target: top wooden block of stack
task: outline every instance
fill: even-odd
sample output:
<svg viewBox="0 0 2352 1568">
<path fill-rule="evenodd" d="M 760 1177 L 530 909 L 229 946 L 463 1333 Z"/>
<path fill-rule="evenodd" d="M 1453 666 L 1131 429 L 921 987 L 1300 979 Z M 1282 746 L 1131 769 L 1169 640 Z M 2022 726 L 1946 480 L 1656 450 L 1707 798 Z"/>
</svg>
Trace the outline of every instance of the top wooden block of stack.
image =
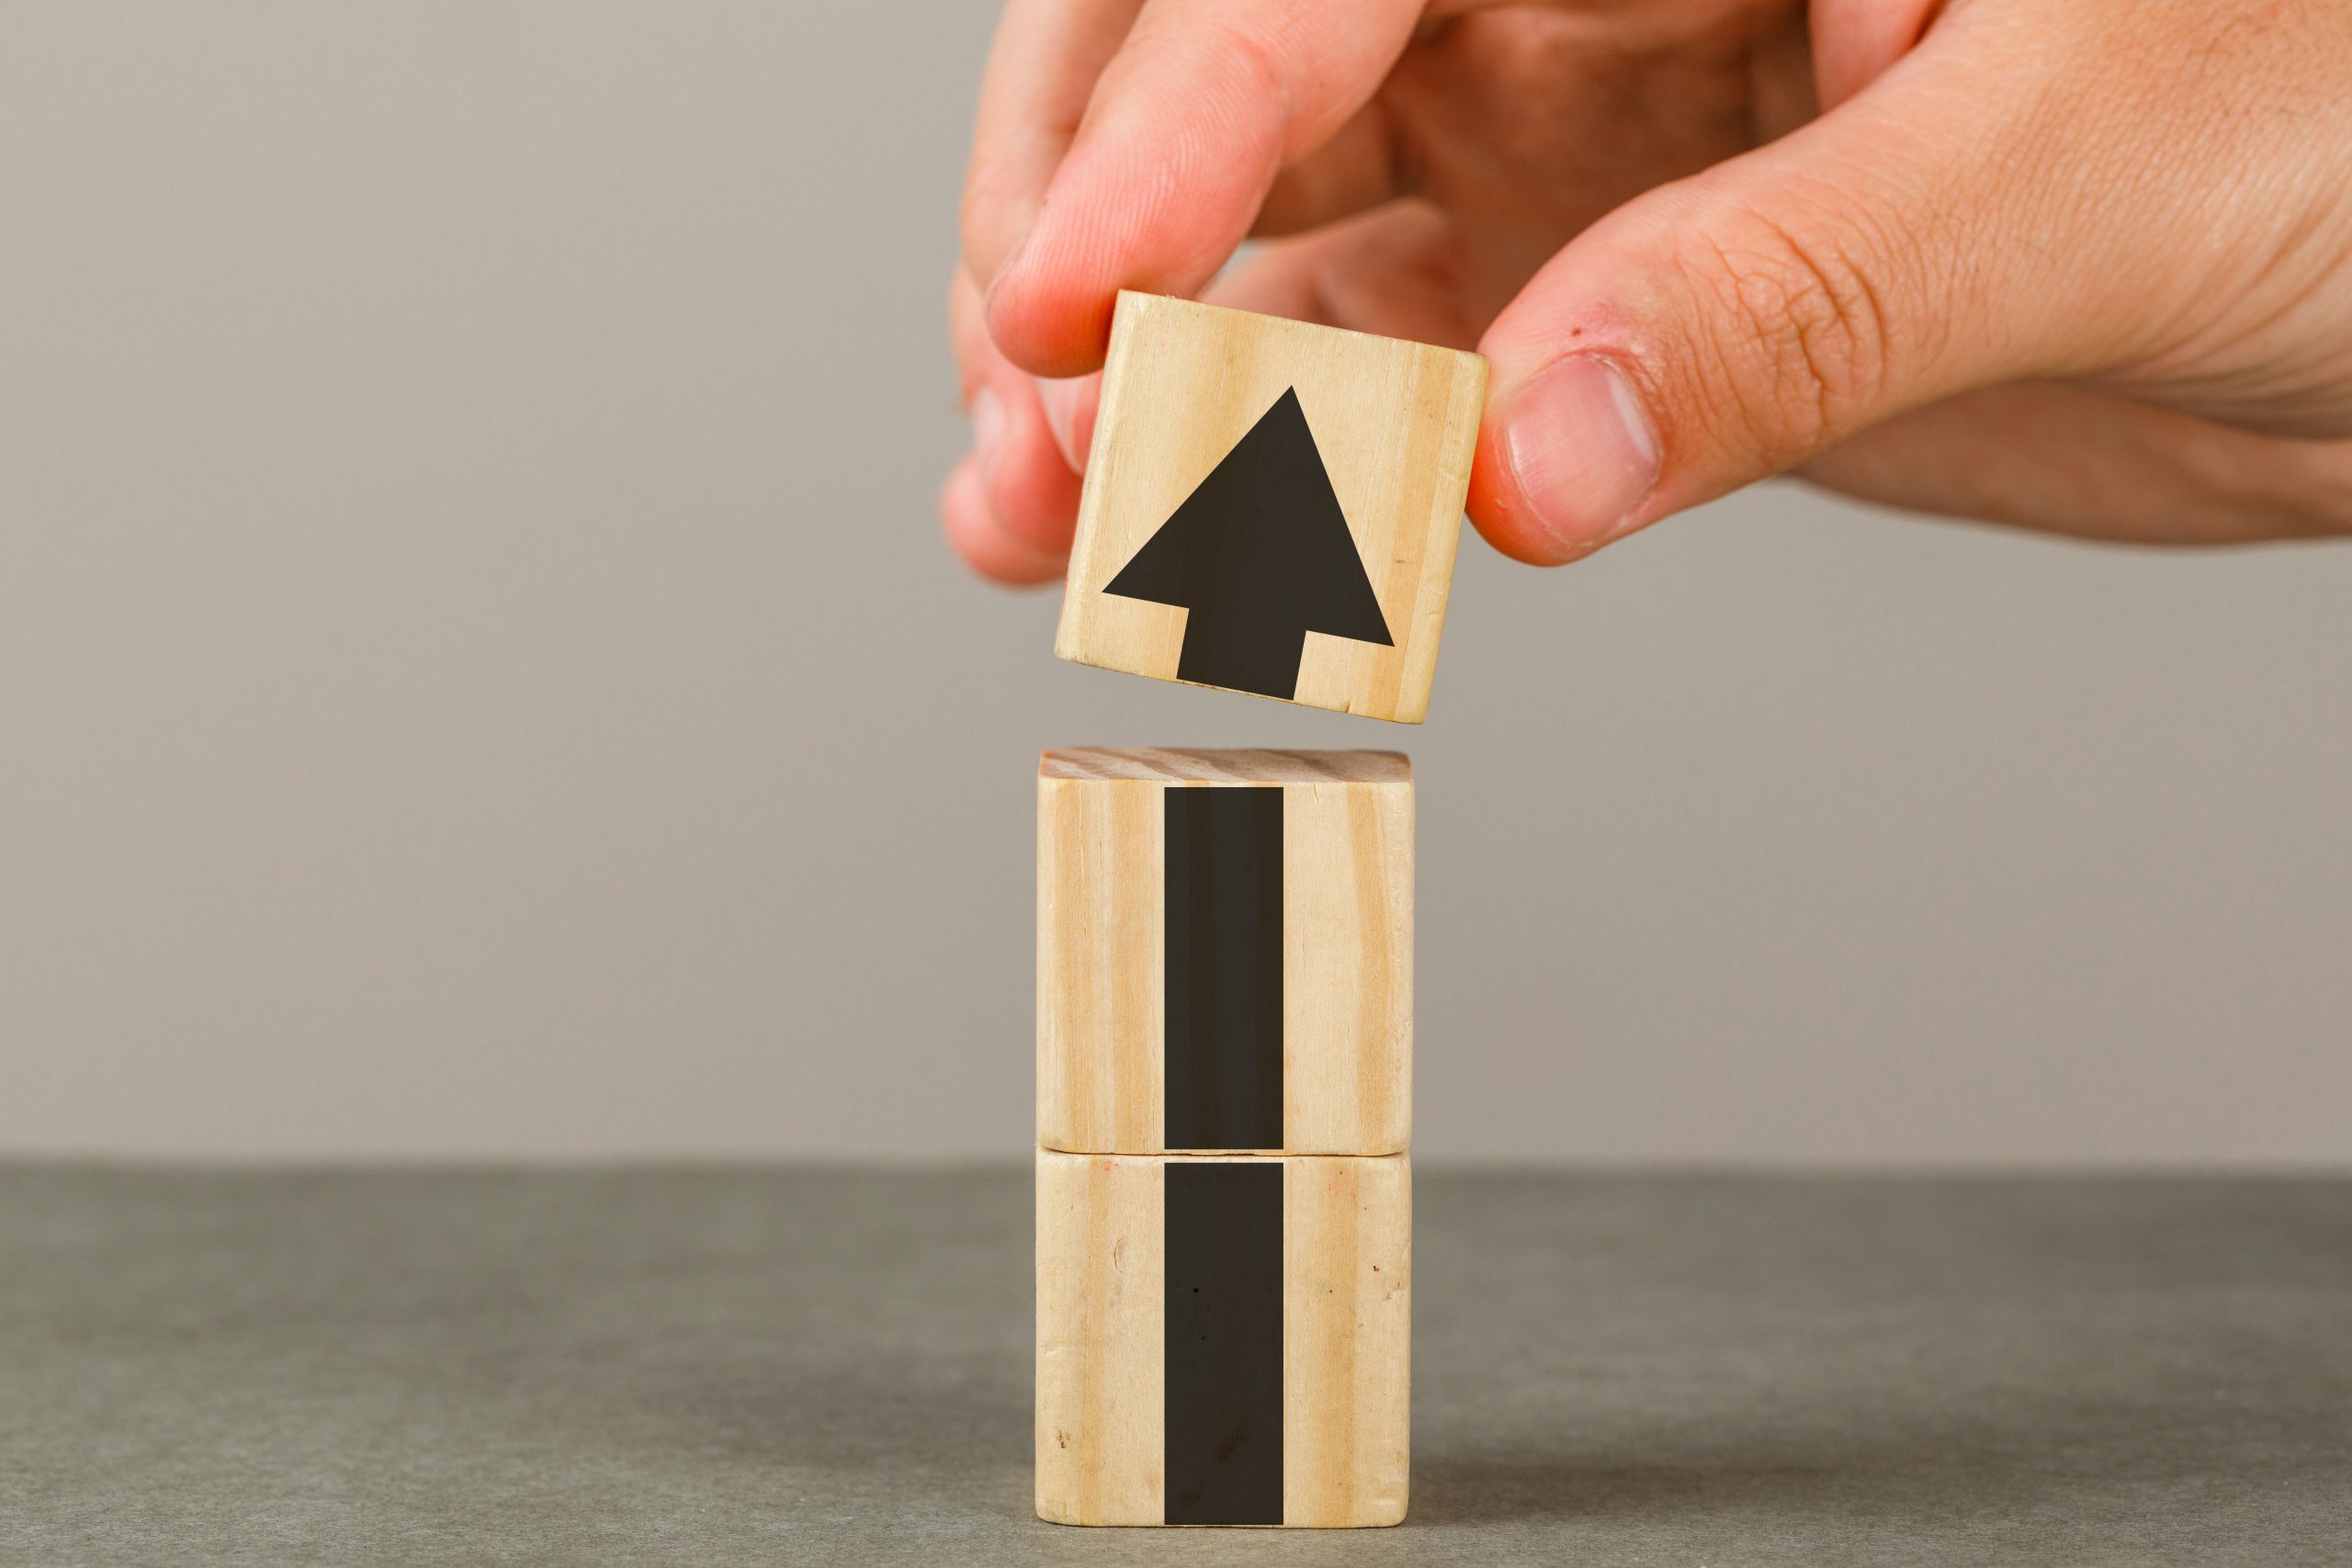
<svg viewBox="0 0 2352 1568">
<path fill-rule="evenodd" d="M 1125 291 L 1117 301 L 1056 650 L 1076 662 L 1410 723 L 1426 716 L 1487 379 L 1487 361 L 1474 354 Z"/>
</svg>

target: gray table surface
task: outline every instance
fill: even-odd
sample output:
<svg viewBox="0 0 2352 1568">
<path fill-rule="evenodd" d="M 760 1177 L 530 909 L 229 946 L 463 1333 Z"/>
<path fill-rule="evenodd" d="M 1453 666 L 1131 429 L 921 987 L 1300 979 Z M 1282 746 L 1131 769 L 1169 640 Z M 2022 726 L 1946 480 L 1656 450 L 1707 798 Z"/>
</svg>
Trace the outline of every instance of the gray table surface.
<svg viewBox="0 0 2352 1568">
<path fill-rule="evenodd" d="M 1413 1506 L 1406 1526 L 1381 1532 L 1085 1531 L 1039 1524 L 1029 1514 L 1030 1200 L 1026 1168 L 910 1174 L 757 1169 L 493 1172 L 202 1172 L 0 1167 L 0 1563 L 931 1563 L 2203 1564 L 2352 1564 L 2352 1182 L 2284 1179 L 1847 1179 L 1418 1173 Z"/>
</svg>

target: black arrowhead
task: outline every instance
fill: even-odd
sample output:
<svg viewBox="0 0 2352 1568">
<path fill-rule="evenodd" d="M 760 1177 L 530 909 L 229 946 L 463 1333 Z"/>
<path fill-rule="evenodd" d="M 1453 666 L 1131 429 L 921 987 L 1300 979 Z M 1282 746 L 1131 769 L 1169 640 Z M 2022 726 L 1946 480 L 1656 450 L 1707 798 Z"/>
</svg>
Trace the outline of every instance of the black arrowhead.
<svg viewBox="0 0 2352 1568">
<path fill-rule="evenodd" d="M 1109 594 L 1189 609 L 1177 673 L 1181 680 L 1288 699 L 1295 695 L 1307 631 L 1393 647 L 1388 627 L 1294 389 L 1287 389 L 1102 590 Z"/>
</svg>

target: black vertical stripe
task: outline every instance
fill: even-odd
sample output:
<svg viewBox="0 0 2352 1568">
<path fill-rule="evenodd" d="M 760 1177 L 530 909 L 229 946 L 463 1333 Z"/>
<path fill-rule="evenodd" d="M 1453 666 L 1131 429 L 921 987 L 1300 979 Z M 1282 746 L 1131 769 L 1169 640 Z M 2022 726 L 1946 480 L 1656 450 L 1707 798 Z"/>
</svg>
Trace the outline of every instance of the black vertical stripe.
<svg viewBox="0 0 2352 1568">
<path fill-rule="evenodd" d="M 1171 1525 L 1280 1525 L 1283 1521 L 1283 1166 L 1278 1161 L 1240 1163 L 1170 1159 L 1165 1168 L 1164 1517 Z"/>
<path fill-rule="evenodd" d="M 1164 1144 L 1170 1150 L 1278 1149 L 1283 1145 L 1283 790 L 1265 786 L 1171 786 L 1165 789 Z"/>
</svg>

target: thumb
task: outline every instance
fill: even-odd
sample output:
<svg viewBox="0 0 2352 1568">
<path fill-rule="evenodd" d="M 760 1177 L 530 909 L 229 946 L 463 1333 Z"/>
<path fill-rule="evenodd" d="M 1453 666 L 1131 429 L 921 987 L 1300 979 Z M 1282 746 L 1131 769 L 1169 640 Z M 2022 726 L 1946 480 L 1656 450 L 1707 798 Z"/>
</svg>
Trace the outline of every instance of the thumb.
<svg viewBox="0 0 2352 1568">
<path fill-rule="evenodd" d="M 2097 351 L 2083 339 L 2097 312 L 2076 299 L 2084 258 L 2064 232 L 2086 220 L 2019 192 L 2018 168 L 2033 166 L 2034 115 L 2005 115 L 1978 85 L 1947 80 L 1917 53 L 1848 104 L 1779 141 L 1635 199 L 1580 235 L 1542 269 L 1484 336 L 1494 381 L 1474 467 L 1469 512 L 1503 553 L 1541 565 L 1571 560 L 1658 518 L 1794 467 L 1875 422 L 1973 386 L 2070 371 Z"/>
</svg>

